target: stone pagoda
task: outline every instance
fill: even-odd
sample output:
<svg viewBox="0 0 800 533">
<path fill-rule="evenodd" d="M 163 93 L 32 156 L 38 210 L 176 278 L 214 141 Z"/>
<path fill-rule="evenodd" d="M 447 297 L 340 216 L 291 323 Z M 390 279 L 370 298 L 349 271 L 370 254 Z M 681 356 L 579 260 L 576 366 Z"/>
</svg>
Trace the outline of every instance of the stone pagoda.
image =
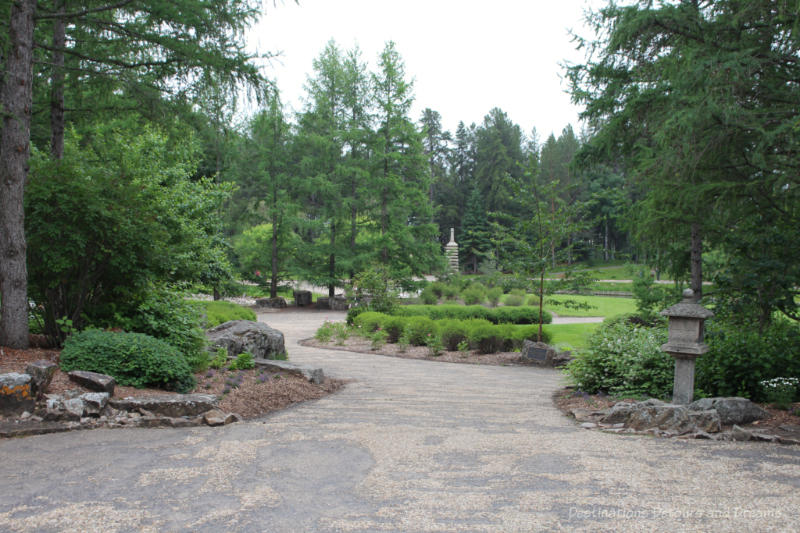
<svg viewBox="0 0 800 533">
<path fill-rule="evenodd" d="M 454 272 L 459 273 L 459 264 L 458 245 L 454 238 L 454 228 L 451 228 L 450 235 L 450 240 L 445 247 L 445 254 L 448 260 L 449 265 Z"/>
</svg>

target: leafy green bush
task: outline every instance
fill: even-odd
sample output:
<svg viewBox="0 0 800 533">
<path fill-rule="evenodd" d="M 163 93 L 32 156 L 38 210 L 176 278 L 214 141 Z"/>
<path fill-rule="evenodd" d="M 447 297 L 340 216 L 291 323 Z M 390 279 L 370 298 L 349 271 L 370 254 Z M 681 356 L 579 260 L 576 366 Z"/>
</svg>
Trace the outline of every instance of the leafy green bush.
<svg viewBox="0 0 800 533">
<path fill-rule="evenodd" d="M 420 295 L 420 299 L 424 304 L 429 305 L 435 305 L 438 301 L 438 296 L 434 292 L 431 286 L 427 286 L 421 291 Z"/>
<path fill-rule="evenodd" d="M 537 294 L 531 294 L 526 297 L 525 301 L 525 305 L 529 306 L 538 307 L 538 306 L 540 302 L 539 295 Z"/>
<path fill-rule="evenodd" d="M 221 347 L 216 350 L 215 356 L 210 362 L 208 366 L 215 369 L 219 369 L 226 365 L 228 361 L 228 352 L 226 348 Z"/>
<path fill-rule="evenodd" d="M 486 299 L 486 289 L 481 283 L 472 283 L 461 292 L 461 297 L 466 305 L 471 305 L 482 304 Z"/>
<path fill-rule="evenodd" d="M 463 321 L 451 319 L 446 319 L 438 322 L 438 327 L 442 343 L 447 350 L 451 351 L 455 351 L 460 343 L 468 339 L 468 329 L 467 324 Z"/>
<path fill-rule="evenodd" d="M 442 289 L 442 296 L 447 300 L 452 300 L 457 298 L 460 294 L 461 290 L 457 285 L 451 284 L 446 284 Z"/>
<path fill-rule="evenodd" d="M 402 334 L 406 324 L 407 318 L 399 316 L 388 316 L 382 321 L 381 326 L 387 335 L 387 342 L 392 343 L 396 343 Z"/>
<path fill-rule="evenodd" d="M 255 367 L 254 357 L 252 353 L 246 351 L 239 354 L 234 361 L 230 364 L 229 368 L 232 370 L 244 370 L 251 369 Z"/>
<path fill-rule="evenodd" d="M 524 302 L 524 296 L 517 294 L 508 294 L 504 301 L 504 306 L 512 306 L 516 307 L 521 306 Z"/>
<path fill-rule="evenodd" d="M 334 323 L 326 320 L 318 329 L 315 334 L 315 339 L 321 342 L 326 343 L 330 341 L 334 333 Z"/>
<path fill-rule="evenodd" d="M 360 313 L 353 321 L 353 325 L 364 333 L 369 333 L 373 332 L 379 328 L 384 320 L 389 316 L 387 314 L 371 311 Z"/>
<path fill-rule="evenodd" d="M 437 330 L 436 325 L 433 320 L 427 317 L 415 316 L 407 319 L 403 334 L 407 336 L 408 343 L 417 346 L 421 346 L 426 344 L 428 335 L 437 335 Z"/>
<path fill-rule="evenodd" d="M 195 303 L 185 300 L 181 295 L 163 288 L 153 288 L 145 293 L 143 297 L 130 308 L 121 310 L 114 319 L 104 325 L 121 328 L 126 331 L 142 333 L 163 340 L 180 351 L 194 371 L 201 371 L 207 368 L 209 360 L 206 348 L 206 338 L 200 326 L 200 317 Z"/>
<path fill-rule="evenodd" d="M 256 321 L 257 317 L 253 310 L 231 302 L 223 301 L 199 301 L 195 303 L 205 312 L 205 327 L 208 329 L 215 327 L 223 323 L 233 320 L 241 320 Z"/>
<path fill-rule="evenodd" d="M 502 350 L 504 344 L 504 340 L 502 334 L 495 325 L 489 324 L 484 324 L 470 329 L 469 334 L 470 345 L 480 353 L 485 354 L 498 352 Z"/>
<path fill-rule="evenodd" d="M 355 318 L 362 313 L 369 311 L 369 308 L 365 306 L 355 306 L 348 309 L 346 317 L 346 322 L 348 326 L 355 326 Z"/>
<path fill-rule="evenodd" d="M 763 388 L 759 382 L 779 377 L 800 377 L 800 324 L 778 319 L 771 324 L 762 332 L 722 320 L 715 319 L 706 323 L 705 341 L 709 347 L 709 352 L 698 358 L 696 364 L 696 384 L 703 392 L 713 396 L 743 396 L 758 402 L 766 400 Z"/>
<path fill-rule="evenodd" d="M 579 389 L 589 393 L 603 392 L 623 396 L 644 396 L 658 398 L 668 398 L 672 391 L 674 368 L 674 359 L 660 350 L 661 345 L 667 341 L 666 329 L 662 327 L 644 327 L 635 325 L 625 320 L 611 320 L 599 327 L 589 340 L 587 349 L 581 351 L 567 366 L 566 371 Z"/>
<path fill-rule="evenodd" d="M 446 284 L 440 281 L 437 281 L 432 283 L 428 286 L 433 293 L 437 298 L 443 298 Z"/>
<path fill-rule="evenodd" d="M 61 371 L 82 370 L 97 372 L 111 375 L 119 384 L 140 388 L 151 387 L 182 392 L 188 392 L 194 388 L 196 383 L 186 359 L 176 348 L 163 341 L 141 333 L 112 332 L 90 329 L 71 335 L 66 341 L 60 357 Z"/>
<path fill-rule="evenodd" d="M 538 307 L 524 307 L 510 308 L 506 307 L 488 308 L 478 305 L 469 306 L 455 305 L 439 305 L 433 306 L 417 305 L 399 306 L 393 313 L 398 316 L 426 316 L 435 320 L 450 318 L 462 320 L 477 318 L 488 320 L 493 323 L 533 324 L 538 323 L 539 313 Z M 552 316 L 545 311 L 543 315 L 543 324 L 552 322 Z"/>
<path fill-rule="evenodd" d="M 496 307 L 498 304 L 503 293 L 501 287 L 493 287 L 487 291 L 487 298 L 492 307 Z"/>
</svg>

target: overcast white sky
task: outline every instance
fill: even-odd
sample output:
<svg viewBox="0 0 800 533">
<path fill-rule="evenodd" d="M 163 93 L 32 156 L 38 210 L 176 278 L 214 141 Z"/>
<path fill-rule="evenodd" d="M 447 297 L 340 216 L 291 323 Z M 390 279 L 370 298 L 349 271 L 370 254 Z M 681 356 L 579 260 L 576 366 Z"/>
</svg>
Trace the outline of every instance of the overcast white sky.
<svg viewBox="0 0 800 533">
<path fill-rule="evenodd" d="M 571 104 L 561 65 L 566 61 L 580 62 L 584 57 L 571 41 L 569 30 L 585 36 L 588 32 L 583 25 L 585 8 L 605 6 L 606 0 L 329 0 L 300 0 L 300 6 L 289 0 L 274 6 L 267 1 L 267 12 L 260 23 L 249 32 L 249 47 L 260 52 L 281 51 L 281 57 L 272 61 L 267 71 L 268 76 L 277 81 L 284 101 L 291 110 L 301 110 L 305 79 L 312 71 L 312 60 L 319 55 L 329 39 L 333 38 L 344 51 L 357 44 L 372 68 L 386 41 L 393 40 L 405 63 L 407 76 L 414 78 L 415 105 L 411 119 L 418 120 L 424 107 L 429 107 L 441 113 L 444 128 L 454 132 L 458 121 L 479 123 L 492 107 L 501 107 L 528 135 L 535 126 L 542 142 L 551 133 L 557 135 L 570 122 L 578 133 L 578 109 Z"/>
</svg>

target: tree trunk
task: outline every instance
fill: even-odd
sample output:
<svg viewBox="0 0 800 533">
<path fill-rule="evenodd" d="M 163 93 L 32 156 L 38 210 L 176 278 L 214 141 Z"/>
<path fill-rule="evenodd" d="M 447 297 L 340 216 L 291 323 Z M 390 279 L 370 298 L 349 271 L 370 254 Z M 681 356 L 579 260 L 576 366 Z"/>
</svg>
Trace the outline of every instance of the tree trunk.
<svg viewBox="0 0 800 533">
<path fill-rule="evenodd" d="M 543 318 L 543 298 L 544 276 L 545 273 L 543 269 L 540 274 L 539 295 L 539 321 L 537 338 L 537 342 L 542 342 L 543 330 L 543 324 L 542 326 Z"/>
<path fill-rule="evenodd" d="M 336 227 L 334 222 L 331 227 L 331 235 L 330 240 L 331 252 L 329 258 L 329 298 L 333 298 L 335 295 L 335 284 L 333 280 L 335 279 L 335 251 Z"/>
<path fill-rule="evenodd" d="M 0 136 L 0 297 L 2 301 L 0 312 L 0 345 L 18 348 L 28 348 L 28 317 L 26 244 L 24 228 L 24 188 L 27 177 L 30 151 L 30 131 L 32 100 L 32 81 L 34 17 L 37 0 L 20 0 L 11 4 L 11 14 L 8 28 L 9 50 L 0 97 L 3 113 L 2 132 Z"/>
<path fill-rule="evenodd" d="M 691 227 L 691 247 L 690 251 L 691 269 L 691 287 L 694 292 L 695 301 L 702 299 L 702 230 L 699 223 L 693 223 Z"/>
<path fill-rule="evenodd" d="M 65 23 L 63 18 L 54 18 L 52 66 L 50 115 L 51 123 L 51 154 L 53 158 L 59 160 L 63 158 L 65 121 L 64 114 L 64 66 L 65 60 L 63 51 L 66 45 L 65 30 Z M 58 14 L 65 14 L 66 0 L 60 0 L 57 4 Z"/>
<path fill-rule="evenodd" d="M 609 257 L 608 252 L 608 240 L 609 234 L 608 221 L 606 218 L 604 221 L 604 261 L 608 261 Z"/>
</svg>

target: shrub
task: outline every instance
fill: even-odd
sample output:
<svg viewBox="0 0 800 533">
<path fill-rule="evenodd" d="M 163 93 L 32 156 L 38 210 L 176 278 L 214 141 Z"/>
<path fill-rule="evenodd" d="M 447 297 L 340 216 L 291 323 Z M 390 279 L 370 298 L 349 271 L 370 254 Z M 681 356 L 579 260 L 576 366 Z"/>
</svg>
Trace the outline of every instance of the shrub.
<svg viewBox="0 0 800 533">
<path fill-rule="evenodd" d="M 471 305 L 482 304 L 486 299 L 486 289 L 481 283 L 472 283 L 461 292 L 461 297 L 466 305 Z"/>
<path fill-rule="evenodd" d="M 355 325 L 355 318 L 362 313 L 369 311 L 368 307 L 364 306 L 354 306 L 347 310 L 346 322 L 349 327 Z"/>
<path fill-rule="evenodd" d="M 485 354 L 498 352 L 503 348 L 504 340 L 501 335 L 496 326 L 489 324 L 484 324 L 470 329 L 469 335 L 470 345 L 480 353 Z"/>
<path fill-rule="evenodd" d="M 336 345 L 344 345 L 345 341 L 349 338 L 350 332 L 346 324 L 341 322 L 333 323 L 333 335 L 336 340 Z"/>
<path fill-rule="evenodd" d="M 666 329 L 662 327 L 642 327 L 623 320 L 615 320 L 603 324 L 589 339 L 587 349 L 579 352 L 575 359 L 568 364 L 566 370 L 579 389 L 588 393 L 603 392 L 624 396 L 646 396 L 658 398 L 668 397 L 672 391 L 674 367 L 674 359 L 659 349 L 666 340 Z"/>
<path fill-rule="evenodd" d="M 509 308 L 505 307 L 489 308 L 477 305 L 470 306 L 454 305 L 440 305 L 434 306 L 416 305 L 400 306 L 393 314 L 400 316 L 426 316 L 435 320 L 450 318 L 464 320 L 476 318 L 486 319 L 494 323 L 504 323 L 525 324 L 538 323 L 539 313 L 538 308 L 530 307 Z M 552 322 L 552 316 L 545 311 L 543 315 L 543 324 Z"/>
<path fill-rule="evenodd" d="M 489 302 L 493 307 L 497 306 L 503 293 L 501 287 L 493 287 L 487 291 L 487 298 Z"/>
<path fill-rule="evenodd" d="M 385 330 L 379 329 L 371 333 L 367 337 L 371 342 L 371 350 L 378 350 L 384 346 L 387 340 L 388 336 Z"/>
<path fill-rule="evenodd" d="M 456 285 L 448 284 L 443 287 L 442 292 L 442 296 L 447 300 L 452 300 L 458 298 L 460 292 L 460 288 Z"/>
<path fill-rule="evenodd" d="M 426 342 L 425 343 L 429 350 L 429 355 L 436 357 L 440 355 L 444 347 L 440 338 L 438 334 L 434 333 L 429 333 L 426 338 Z"/>
<path fill-rule="evenodd" d="M 408 318 L 404 330 L 404 335 L 406 335 L 409 343 L 416 346 L 426 345 L 426 340 L 429 334 L 436 335 L 437 333 L 436 324 L 430 318 L 418 316 Z"/>
<path fill-rule="evenodd" d="M 420 295 L 420 299 L 424 304 L 429 305 L 433 305 L 438 303 L 438 297 L 432 290 L 431 286 L 427 286 L 421 291 Z"/>
<path fill-rule="evenodd" d="M 462 342 L 468 339 L 468 328 L 466 323 L 462 321 L 451 319 L 447 319 L 439 322 L 438 327 L 442 343 L 447 350 L 452 351 L 457 350 L 458 345 Z"/>
<path fill-rule="evenodd" d="M 525 301 L 525 305 L 534 307 L 538 307 L 539 305 L 539 295 L 537 294 L 531 294 L 526 297 Z"/>
<path fill-rule="evenodd" d="M 438 298 L 443 298 L 446 285 L 442 281 L 438 281 L 432 283 L 428 286 L 433 294 Z"/>
<path fill-rule="evenodd" d="M 358 315 L 353 321 L 353 325 L 357 328 L 359 328 L 362 333 L 367 334 L 373 332 L 379 328 L 388 315 L 381 313 L 372 311 L 368 311 Z"/>
<path fill-rule="evenodd" d="M 396 316 L 387 316 L 381 325 L 387 336 L 387 342 L 392 343 L 396 343 L 402 334 L 405 327 L 406 317 Z"/>
<path fill-rule="evenodd" d="M 216 350 L 214 358 L 210 362 L 208 366 L 215 369 L 219 369 L 223 367 L 227 364 L 228 360 L 228 352 L 226 348 L 221 347 Z"/>
<path fill-rule="evenodd" d="M 255 366 L 254 358 L 252 353 L 246 351 L 239 354 L 229 367 L 232 370 L 245 370 L 254 368 Z"/>
<path fill-rule="evenodd" d="M 318 329 L 315 334 L 315 338 L 319 341 L 325 343 L 330 341 L 334 333 L 334 323 L 326 320 Z"/>
<path fill-rule="evenodd" d="M 783 320 L 777 319 L 762 332 L 723 320 L 715 319 L 706 323 L 705 341 L 709 347 L 709 352 L 698 358 L 696 365 L 696 384 L 704 392 L 713 396 L 743 396 L 758 402 L 767 400 L 760 382 L 780 377 L 800 377 L 800 325 Z"/>
<path fill-rule="evenodd" d="M 187 392 L 193 389 L 196 383 L 186 359 L 176 348 L 156 338 L 140 333 L 111 332 L 91 329 L 73 335 L 68 338 L 59 358 L 62 371 L 81 370 L 97 372 L 111 375 L 119 384 L 140 388 L 151 387 L 180 392 Z"/>
<path fill-rule="evenodd" d="M 525 340 L 537 341 L 538 337 L 538 325 L 527 325 L 525 326 L 517 326 L 514 330 L 513 335 L 514 345 L 514 349 L 521 348 Z M 551 335 L 547 330 L 542 330 L 542 342 L 550 344 L 552 337 Z"/>
<path fill-rule="evenodd" d="M 251 309 L 245 307 L 231 302 L 223 301 L 199 301 L 195 303 L 205 311 L 205 327 L 208 329 L 215 327 L 223 323 L 233 320 L 240 320 L 257 321 L 256 313 Z"/>
<path fill-rule="evenodd" d="M 518 294 L 508 294 L 505 299 L 504 304 L 506 306 L 513 306 L 517 307 L 522 305 L 524 301 L 524 297 Z"/>
</svg>

